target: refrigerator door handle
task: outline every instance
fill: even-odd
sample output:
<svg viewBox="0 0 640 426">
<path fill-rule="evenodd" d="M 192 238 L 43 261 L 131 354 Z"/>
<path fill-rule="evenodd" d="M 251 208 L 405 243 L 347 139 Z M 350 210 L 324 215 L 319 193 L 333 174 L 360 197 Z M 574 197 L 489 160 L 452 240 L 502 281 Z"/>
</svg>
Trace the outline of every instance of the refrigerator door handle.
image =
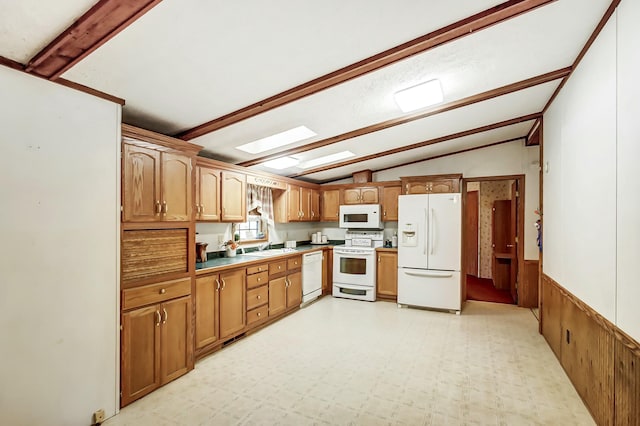
<svg viewBox="0 0 640 426">
<path fill-rule="evenodd" d="M 427 210 L 425 207 L 424 211 L 425 223 L 425 241 L 423 251 L 423 255 L 425 255 L 426 257 L 427 251 L 427 246 L 429 242 L 429 235 L 428 228 L 429 224 Z"/>
<path fill-rule="evenodd" d="M 433 208 L 430 209 L 431 212 L 430 219 L 430 228 L 431 242 L 430 247 L 431 249 L 430 254 L 433 255 L 435 250 L 436 243 L 437 243 L 435 231 L 436 230 L 435 221 L 435 212 Z"/>
<path fill-rule="evenodd" d="M 444 278 L 452 277 L 453 276 L 453 272 L 443 271 L 410 271 L 404 270 L 404 273 L 408 275 L 415 276 L 425 277 Z"/>
</svg>

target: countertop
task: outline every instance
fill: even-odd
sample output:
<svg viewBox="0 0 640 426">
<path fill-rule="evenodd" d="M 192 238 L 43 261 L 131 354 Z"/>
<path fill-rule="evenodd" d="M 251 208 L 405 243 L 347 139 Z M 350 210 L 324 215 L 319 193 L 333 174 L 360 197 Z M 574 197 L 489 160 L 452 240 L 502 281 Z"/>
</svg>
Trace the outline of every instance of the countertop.
<svg viewBox="0 0 640 426">
<path fill-rule="evenodd" d="M 333 248 L 334 244 L 308 244 L 295 247 L 291 251 L 276 255 L 265 257 L 252 256 L 251 253 L 243 254 L 238 253 L 235 257 L 222 257 L 211 259 L 206 262 L 200 263 L 196 263 L 196 275 L 200 275 L 220 270 L 231 269 L 238 266 L 248 266 L 254 264 L 266 263 L 286 257 L 296 253 L 301 254 L 307 252 L 322 250 L 328 248 Z"/>
</svg>

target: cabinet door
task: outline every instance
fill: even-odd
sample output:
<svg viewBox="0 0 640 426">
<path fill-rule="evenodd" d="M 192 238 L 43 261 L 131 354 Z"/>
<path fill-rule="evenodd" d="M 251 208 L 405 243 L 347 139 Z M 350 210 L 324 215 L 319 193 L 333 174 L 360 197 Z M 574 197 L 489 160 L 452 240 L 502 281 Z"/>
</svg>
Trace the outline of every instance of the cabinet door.
<svg viewBox="0 0 640 426">
<path fill-rule="evenodd" d="M 286 309 L 286 288 L 287 286 L 285 277 L 280 277 L 269 281 L 269 316 L 273 316 L 278 314 L 282 312 Z"/>
<path fill-rule="evenodd" d="M 401 186 L 393 186 L 389 187 L 382 187 L 382 208 L 383 212 L 382 221 L 398 221 L 398 197 L 401 192 Z"/>
<path fill-rule="evenodd" d="M 361 193 L 360 197 L 361 203 L 366 204 L 374 204 L 379 203 L 379 192 L 377 187 L 364 187 L 359 189 Z"/>
<path fill-rule="evenodd" d="M 397 297 L 397 253 L 389 252 L 377 252 L 378 259 L 377 268 L 377 292 L 379 296 L 395 298 Z"/>
<path fill-rule="evenodd" d="M 430 188 L 432 193 L 449 193 L 460 192 L 459 185 L 459 179 L 444 179 L 442 180 L 435 180 L 430 183 Z"/>
<path fill-rule="evenodd" d="M 203 167 L 198 167 L 198 187 L 199 201 L 197 202 L 198 212 L 198 220 L 207 221 L 220 221 L 220 171 L 214 169 Z"/>
<path fill-rule="evenodd" d="M 315 221 L 320 221 L 320 191 L 312 189 L 310 193 L 310 220 Z"/>
<path fill-rule="evenodd" d="M 218 274 L 210 276 L 202 277 L 196 279 L 195 290 L 195 348 L 199 349 L 217 341 L 219 336 L 218 312 L 219 300 L 218 300 L 220 284 Z"/>
<path fill-rule="evenodd" d="M 301 305 L 302 295 L 302 276 L 301 272 L 297 272 L 292 274 L 287 275 L 287 279 L 290 285 L 287 288 L 287 300 L 286 305 L 287 309 L 297 306 Z"/>
<path fill-rule="evenodd" d="M 149 393 L 160 386 L 160 326 L 161 322 L 160 305 L 154 305 L 135 310 L 122 314 L 121 353 L 121 406 L 127 405 L 133 401 Z"/>
<path fill-rule="evenodd" d="M 301 188 L 297 186 L 289 185 L 287 192 L 287 217 L 288 221 L 292 222 L 301 220 Z"/>
<path fill-rule="evenodd" d="M 123 174 L 123 221 L 127 222 L 160 220 L 161 187 L 160 182 L 160 152 L 150 149 L 123 144 Z"/>
<path fill-rule="evenodd" d="M 223 273 L 220 274 L 221 288 L 219 292 L 219 322 L 220 338 L 223 339 L 241 330 L 245 327 L 245 300 L 246 296 L 245 287 L 245 269 L 241 269 Z"/>
<path fill-rule="evenodd" d="M 188 221 L 192 219 L 192 173 L 191 158 L 184 155 L 168 153 L 162 153 L 162 167 L 161 171 L 162 177 L 162 220 L 173 221 Z"/>
<path fill-rule="evenodd" d="M 337 222 L 339 219 L 340 191 L 341 190 L 336 189 L 334 190 L 326 190 L 322 191 L 321 221 L 332 221 Z"/>
<path fill-rule="evenodd" d="M 415 181 L 411 182 L 407 182 L 405 185 L 405 194 L 423 194 L 431 192 L 429 188 L 429 183 L 424 181 Z"/>
<path fill-rule="evenodd" d="M 361 195 L 360 190 L 359 188 L 346 188 L 343 192 L 344 204 L 360 204 L 362 203 L 360 199 Z"/>
<path fill-rule="evenodd" d="M 192 319 L 192 311 L 191 296 L 187 296 L 162 303 L 161 308 L 162 319 L 161 332 L 161 384 L 171 381 L 193 369 L 194 362 L 193 355 L 193 346 L 191 329 Z"/>
<path fill-rule="evenodd" d="M 304 187 L 300 187 L 300 213 L 301 211 L 300 220 L 303 221 L 309 221 L 312 219 L 311 214 L 311 189 Z"/>
<path fill-rule="evenodd" d="M 244 174 L 227 171 L 221 171 L 221 200 L 222 214 L 221 221 L 242 222 L 246 221 L 246 177 Z"/>
</svg>

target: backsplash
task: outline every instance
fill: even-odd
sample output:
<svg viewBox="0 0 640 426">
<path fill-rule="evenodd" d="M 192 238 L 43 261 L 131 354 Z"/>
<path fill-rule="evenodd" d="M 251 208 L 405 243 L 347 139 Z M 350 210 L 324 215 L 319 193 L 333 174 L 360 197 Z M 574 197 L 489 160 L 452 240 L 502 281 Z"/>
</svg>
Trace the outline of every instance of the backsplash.
<svg viewBox="0 0 640 426">
<path fill-rule="evenodd" d="M 301 222 L 299 223 L 278 223 L 273 226 L 270 225 L 268 230 L 269 240 L 272 244 L 282 244 L 286 241 L 294 240 L 300 242 L 309 241 L 311 238 L 311 234 L 319 231 L 330 240 L 344 240 L 346 229 L 339 228 L 337 223 L 329 222 Z M 207 252 L 223 251 L 221 244 L 225 241 L 232 239 L 232 223 L 196 223 L 196 242 L 208 243 Z M 391 239 L 395 232 L 397 232 L 397 222 L 386 222 L 384 232 L 384 239 Z"/>
</svg>

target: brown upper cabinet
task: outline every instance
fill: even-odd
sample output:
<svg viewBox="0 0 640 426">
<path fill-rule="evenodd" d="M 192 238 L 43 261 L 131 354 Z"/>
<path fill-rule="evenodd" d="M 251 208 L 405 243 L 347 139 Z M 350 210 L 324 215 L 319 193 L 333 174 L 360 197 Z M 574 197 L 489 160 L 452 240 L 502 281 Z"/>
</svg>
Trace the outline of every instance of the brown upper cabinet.
<svg viewBox="0 0 640 426">
<path fill-rule="evenodd" d="M 316 221 L 320 220 L 319 192 L 315 189 L 289 184 L 288 185 L 286 201 L 287 203 L 287 222 L 304 221 Z"/>
<path fill-rule="evenodd" d="M 151 148 L 138 146 L 125 143 L 123 147 L 124 170 L 123 185 L 123 222 L 185 221 L 191 220 L 192 208 L 191 204 L 192 172 L 192 160 L 190 156 L 177 152 L 164 152 Z"/>
<path fill-rule="evenodd" d="M 196 168 L 196 220 L 203 221 L 242 222 L 246 221 L 246 175 L 236 172 L 216 169 L 199 164 Z"/>
<path fill-rule="evenodd" d="M 375 204 L 379 203 L 378 187 L 374 186 L 372 187 L 367 187 L 345 188 L 343 192 L 343 200 L 344 204 Z"/>
<path fill-rule="evenodd" d="M 322 199 L 321 216 L 320 221 L 339 221 L 340 189 L 332 189 L 330 190 L 322 190 L 321 193 Z"/>
<path fill-rule="evenodd" d="M 382 194 L 382 221 L 398 221 L 398 197 L 401 193 L 402 188 L 399 184 L 398 186 L 386 186 L 381 188 Z"/>
<path fill-rule="evenodd" d="M 416 176 L 408 177 L 401 177 L 402 187 L 402 194 L 417 194 L 440 193 L 455 193 L 460 192 L 460 183 L 462 176 L 461 174 L 451 174 L 447 175 Z"/>
</svg>

